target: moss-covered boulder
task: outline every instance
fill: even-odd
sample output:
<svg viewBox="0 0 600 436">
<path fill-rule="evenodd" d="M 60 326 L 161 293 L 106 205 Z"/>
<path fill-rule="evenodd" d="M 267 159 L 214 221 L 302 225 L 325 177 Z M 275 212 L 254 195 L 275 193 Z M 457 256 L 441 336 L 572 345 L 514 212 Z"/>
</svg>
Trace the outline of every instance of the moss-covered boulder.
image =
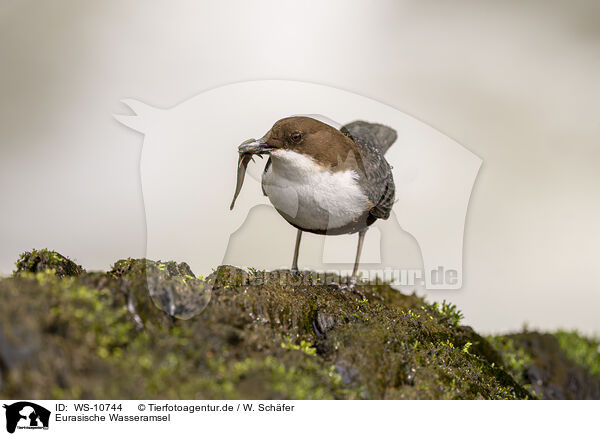
<svg viewBox="0 0 600 436">
<path fill-rule="evenodd" d="M 19 258 L 15 264 L 16 268 L 12 275 L 18 276 L 26 272 L 42 272 L 52 270 L 58 277 L 77 276 L 83 273 L 84 269 L 79 265 L 69 259 L 54 251 L 44 249 L 39 250 L 34 250 L 21 254 Z"/>
<path fill-rule="evenodd" d="M 600 399 L 600 342 L 584 337 L 576 332 L 561 331 L 551 334 L 525 331 L 525 332 L 489 338 L 492 343 L 496 345 L 504 360 L 507 369 L 531 394 L 543 399 Z"/>
<path fill-rule="evenodd" d="M 538 391 L 529 388 L 517 370 L 507 363 L 507 353 L 459 322 L 461 315 L 453 305 L 429 304 L 414 295 L 405 295 L 386 285 L 365 286 L 360 289 L 366 298 L 327 287 L 328 279 L 310 272 L 294 275 L 286 271 L 265 272 L 222 266 L 207 278 L 196 277 L 186 264 L 139 259 L 119 260 L 108 273 L 82 271 L 74 275 L 58 274 L 57 269 L 23 270 L 13 277 L 0 280 L 0 398 L 136 399 L 141 398 L 219 399 L 255 398 L 260 399 L 512 399 L 535 398 Z"/>
<path fill-rule="evenodd" d="M 128 295 L 130 308 L 133 313 L 139 302 L 134 300 L 146 300 L 149 296 L 156 306 L 170 316 L 181 319 L 189 319 L 204 310 L 210 300 L 212 287 L 212 280 L 201 277 L 196 277 L 189 266 L 185 263 L 153 261 L 145 259 L 130 259 L 118 260 L 107 274 L 116 279 L 120 289 Z M 145 304 L 141 304 L 141 308 L 144 308 Z"/>
</svg>

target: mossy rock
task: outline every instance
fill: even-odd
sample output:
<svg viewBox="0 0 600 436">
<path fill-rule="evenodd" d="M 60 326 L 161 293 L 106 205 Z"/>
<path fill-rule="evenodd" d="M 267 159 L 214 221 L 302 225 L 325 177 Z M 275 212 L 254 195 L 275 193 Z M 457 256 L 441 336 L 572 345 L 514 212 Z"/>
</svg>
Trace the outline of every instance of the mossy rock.
<svg viewBox="0 0 600 436">
<path fill-rule="evenodd" d="M 54 251 L 44 249 L 39 250 L 34 250 L 21 254 L 15 265 L 16 269 L 13 273 L 14 276 L 18 276 L 24 273 L 37 273 L 52 270 L 59 277 L 77 276 L 85 272 L 82 267 L 69 259 Z"/>
<path fill-rule="evenodd" d="M 490 338 L 502 355 L 507 369 L 531 394 L 543 399 L 600 399 L 600 342 L 584 337 L 576 332 L 568 332 L 560 331 L 554 334 L 524 331 L 524 332 Z"/>
<path fill-rule="evenodd" d="M 60 275 L 54 268 L 35 273 L 31 272 L 0 280 L 0 398 L 88 399 L 138 399 L 143 398 L 206 399 L 516 399 L 535 397 L 504 364 L 503 356 L 487 340 L 460 323 L 460 314 L 454 306 L 430 304 L 415 295 L 405 295 L 386 285 L 360 287 L 366 298 L 327 287 L 325 279 L 310 271 L 295 275 L 287 271 L 246 271 L 223 265 L 207 278 L 196 277 L 186 264 L 138 259 L 127 259 L 116 262 L 110 272 L 82 272 L 73 276 Z M 188 320 L 177 315 L 194 313 Z"/>
<path fill-rule="evenodd" d="M 211 299 L 212 280 L 206 280 L 201 277 L 197 278 L 186 263 L 153 261 L 145 259 L 130 259 L 117 261 L 107 275 L 118 280 L 119 288 L 128 295 L 130 309 L 133 313 L 141 300 L 146 300 L 149 296 L 155 304 L 171 317 L 182 319 L 189 319 L 202 311 Z"/>
</svg>

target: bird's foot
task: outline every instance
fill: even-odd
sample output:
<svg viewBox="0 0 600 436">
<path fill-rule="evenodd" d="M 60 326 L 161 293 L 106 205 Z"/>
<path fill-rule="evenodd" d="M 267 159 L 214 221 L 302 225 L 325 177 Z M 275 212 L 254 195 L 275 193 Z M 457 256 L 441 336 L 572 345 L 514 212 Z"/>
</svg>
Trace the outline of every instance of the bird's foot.
<svg viewBox="0 0 600 436">
<path fill-rule="evenodd" d="M 303 285 L 305 279 L 303 273 L 297 269 L 291 268 L 288 277 L 288 284 L 293 288 L 295 288 Z"/>
<path fill-rule="evenodd" d="M 357 295 L 363 299 L 366 299 L 365 295 L 358 289 L 356 279 L 351 279 L 347 284 L 343 284 L 335 282 L 331 282 L 326 285 L 333 289 L 339 290 L 339 291 L 353 294 Z"/>
</svg>

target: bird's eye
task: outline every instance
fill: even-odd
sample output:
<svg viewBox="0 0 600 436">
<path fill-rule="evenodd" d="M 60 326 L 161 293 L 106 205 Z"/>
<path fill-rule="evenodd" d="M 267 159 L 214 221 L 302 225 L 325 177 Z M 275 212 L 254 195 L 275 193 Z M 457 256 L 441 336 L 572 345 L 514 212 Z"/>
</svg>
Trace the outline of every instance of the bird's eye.
<svg viewBox="0 0 600 436">
<path fill-rule="evenodd" d="M 296 143 L 300 142 L 302 138 L 302 134 L 299 132 L 293 132 L 290 137 L 292 141 Z"/>
</svg>

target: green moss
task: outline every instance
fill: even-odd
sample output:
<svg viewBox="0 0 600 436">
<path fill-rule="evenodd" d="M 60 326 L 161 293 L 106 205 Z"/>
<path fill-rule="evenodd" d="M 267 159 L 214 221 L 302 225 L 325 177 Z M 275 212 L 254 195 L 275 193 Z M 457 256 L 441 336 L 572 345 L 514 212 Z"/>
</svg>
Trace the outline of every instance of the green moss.
<svg viewBox="0 0 600 436">
<path fill-rule="evenodd" d="M 586 368 L 592 375 L 600 376 L 600 340 L 596 339 L 588 338 L 575 331 L 559 331 L 553 334 L 558 340 L 560 346 L 564 353 L 571 359 L 578 364 Z"/>
<path fill-rule="evenodd" d="M 18 276 L 24 273 L 34 273 L 52 270 L 58 277 L 77 276 L 83 273 L 84 269 L 69 259 L 56 252 L 45 249 L 37 250 L 33 249 L 32 251 L 22 253 L 15 264 L 16 268 L 12 276 Z"/>
<path fill-rule="evenodd" d="M 528 352 L 523 348 L 517 346 L 512 338 L 499 336 L 498 337 L 488 336 L 488 341 L 496 347 L 502 354 L 504 365 L 507 370 L 521 385 L 535 396 L 540 396 L 539 392 L 536 393 L 527 379 L 527 370 L 530 366 L 532 362 L 532 358 Z"/>
<path fill-rule="evenodd" d="M 97 398 L 286 399 L 362 398 L 367 399 L 530 398 L 534 395 L 521 386 L 528 380 L 519 377 L 518 357 L 505 366 L 500 351 L 468 327 L 460 325 L 461 314 L 451 304 L 431 305 L 415 295 L 404 295 L 385 284 L 361 288 L 367 299 L 326 287 L 327 280 L 309 271 L 295 276 L 286 271 L 246 271 L 223 265 L 206 278 L 197 278 L 185 263 L 152 261 L 144 259 L 127 259 L 116 262 L 108 273 L 83 271 L 70 278 L 52 268 L 43 273 L 22 272 L 0 282 L 0 398 Z"/>
<path fill-rule="evenodd" d="M 555 334 L 546 334 L 528 331 L 489 338 L 501 354 L 506 368 L 523 387 L 529 390 L 531 394 L 544 399 L 600 399 L 600 378 L 596 370 L 598 362 L 598 355 L 597 342 L 582 337 L 575 333 L 559 332 Z"/>
<path fill-rule="evenodd" d="M 303 340 L 300 341 L 300 344 L 293 344 L 290 338 L 286 338 L 281 344 L 282 348 L 289 350 L 299 350 L 303 352 L 308 355 L 316 355 L 316 349 L 309 343 Z"/>
<path fill-rule="evenodd" d="M 435 301 L 432 305 L 432 308 L 440 313 L 444 317 L 447 319 L 450 324 L 456 327 L 460 324 L 460 322 L 464 317 L 462 313 L 458 310 L 456 306 L 447 302 L 444 300 L 441 305 Z"/>
</svg>

